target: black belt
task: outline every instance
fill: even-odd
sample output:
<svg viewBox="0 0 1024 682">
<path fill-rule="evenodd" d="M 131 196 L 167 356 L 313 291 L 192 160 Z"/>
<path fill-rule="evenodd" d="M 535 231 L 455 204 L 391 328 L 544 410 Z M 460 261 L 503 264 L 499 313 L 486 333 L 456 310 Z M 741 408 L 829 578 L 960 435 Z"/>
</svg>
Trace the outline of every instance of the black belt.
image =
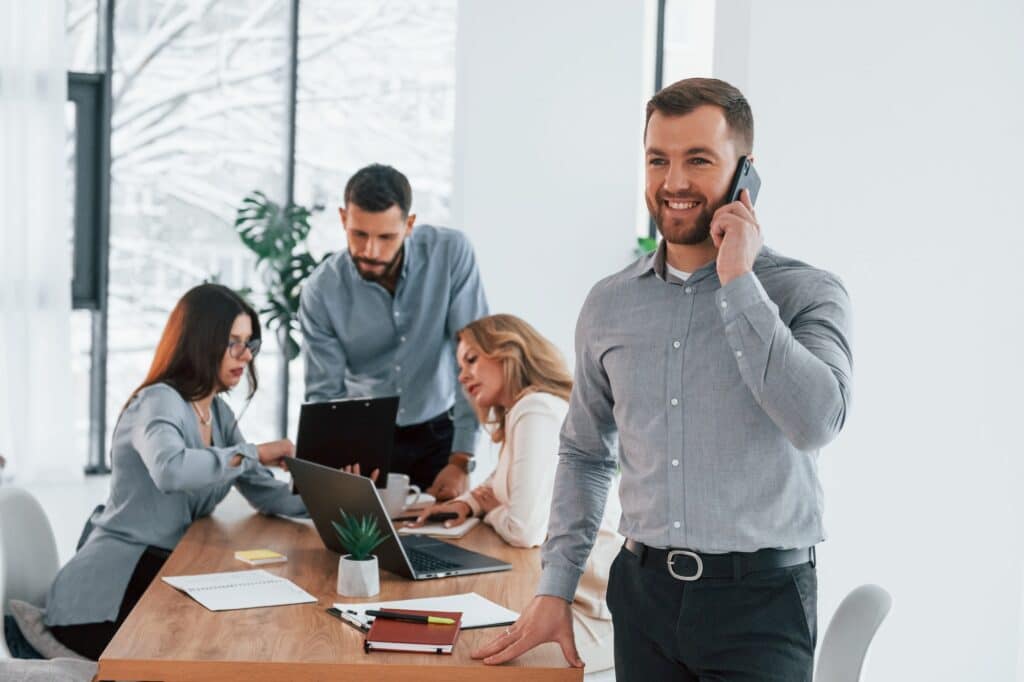
<svg viewBox="0 0 1024 682">
<path fill-rule="evenodd" d="M 628 538 L 623 546 L 640 559 L 641 565 L 667 571 L 672 577 L 682 581 L 693 581 L 703 578 L 727 578 L 738 579 L 755 572 L 795 566 L 810 562 L 813 566 L 816 562 L 814 547 L 788 550 L 764 549 L 753 552 L 736 552 L 720 554 L 707 554 L 685 549 L 664 549 L 652 547 Z"/>
</svg>

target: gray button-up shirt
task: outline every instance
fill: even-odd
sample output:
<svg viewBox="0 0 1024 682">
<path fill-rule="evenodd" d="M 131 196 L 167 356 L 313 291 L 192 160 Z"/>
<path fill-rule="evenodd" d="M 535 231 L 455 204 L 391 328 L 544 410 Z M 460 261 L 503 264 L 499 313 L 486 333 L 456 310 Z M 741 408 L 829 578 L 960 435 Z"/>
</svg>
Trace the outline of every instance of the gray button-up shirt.
<svg viewBox="0 0 1024 682">
<path fill-rule="evenodd" d="M 204 445 L 193 408 L 168 384 L 156 384 L 141 390 L 120 415 L 112 437 L 110 493 L 104 510 L 92 516 L 93 529 L 86 542 L 57 575 L 48 595 L 46 619 L 47 626 L 115 621 L 128 584 L 137 563 L 148 545 L 172 550 L 195 520 L 210 514 L 234 485 L 253 506 L 264 513 L 306 517 L 306 509 L 300 497 L 291 493 L 290 484 L 276 479 L 259 461 L 256 444 L 245 443 L 230 407 L 218 397 L 211 404 L 213 446 Z M 236 454 L 243 456 L 239 466 L 229 464 Z"/>
<path fill-rule="evenodd" d="M 454 230 L 418 224 L 404 244 L 404 258 L 394 296 L 378 283 L 367 281 L 360 275 L 347 249 L 331 257 L 316 269 L 303 288 L 299 318 L 303 329 L 307 401 L 327 401 L 352 396 L 365 397 L 399 395 L 398 426 L 422 423 L 454 406 L 453 451 L 474 452 L 478 422 L 462 391 L 458 390 L 455 334 L 465 325 L 487 315 L 487 305 L 473 251 L 466 237 Z"/>
<path fill-rule="evenodd" d="M 664 247 L 596 284 L 585 302 L 576 327 L 576 381 L 562 432 L 549 536 L 542 553 L 543 571 L 538 592 L 571 600 L 601 520 L 609 482 L 620 464 L 621 533 L 651 546 L 688 548 L 710 553 L 810 546 L 824 539 L 822 494 L 816 467 L 817 451 L 839 433 L 848 412 L 852 367 L 849 296 L 836 276 L 763 248 L 751 272 L 721 287 L 713 261 L 697 271 L 685 282 L 666 276 Z"/>
</svg>

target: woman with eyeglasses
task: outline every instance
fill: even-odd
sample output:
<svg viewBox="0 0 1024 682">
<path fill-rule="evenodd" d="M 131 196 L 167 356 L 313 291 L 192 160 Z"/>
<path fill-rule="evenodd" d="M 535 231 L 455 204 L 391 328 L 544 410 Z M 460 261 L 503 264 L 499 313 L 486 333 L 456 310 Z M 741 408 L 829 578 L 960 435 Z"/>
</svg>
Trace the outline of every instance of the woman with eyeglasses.
<svg viewBox="0 0 1024 682">
<path fill-rule="evenodd" d="M 95 510 L 75 556 L 60 570 L 50 590 L 45 621 L 56 638 L 69 648 L 96 661 L 192 522 L 211 513 L 234 485 L 260 513 L 305 516 L 305 506 L 285 482 L 278 481 L 267 467 L 283 467 L 295 449 L 288 439 L 258 444 L 245 442 L 232 411 L 219 394 L 233 389 L 247 373 L 250 399 L 258 386 L 253 359 L 261 347 L 258 314 L 232 290 L 218 284 L 203 284 L 188 291 L 172 310 L 145 381 L 132 393 L 119 418 L 112 437 L 110 494 L 105 506 Z"/>
</svg>

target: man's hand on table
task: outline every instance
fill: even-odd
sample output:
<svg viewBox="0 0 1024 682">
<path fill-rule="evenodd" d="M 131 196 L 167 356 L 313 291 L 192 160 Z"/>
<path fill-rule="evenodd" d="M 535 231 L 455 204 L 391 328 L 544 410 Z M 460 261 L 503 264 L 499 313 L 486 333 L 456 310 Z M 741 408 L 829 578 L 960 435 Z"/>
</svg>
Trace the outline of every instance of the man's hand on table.
<svg viewBox="0 0 1024 682">
<path fill-rule="evenodd" d="M 569 603 L 559 597 L 540 595 L 535 597 L 512 626 L 508 627 L 501 635 L 471 653 L 474 659 L 483 659 L 484 664 L 491 665 L 505 663 L 546 642 L 557 642 L 560 646 L 567 662 L 573 667 L 582 667 L 586 664 L 580 659 L 575 644 L 571 612 Z"/>
</svg>

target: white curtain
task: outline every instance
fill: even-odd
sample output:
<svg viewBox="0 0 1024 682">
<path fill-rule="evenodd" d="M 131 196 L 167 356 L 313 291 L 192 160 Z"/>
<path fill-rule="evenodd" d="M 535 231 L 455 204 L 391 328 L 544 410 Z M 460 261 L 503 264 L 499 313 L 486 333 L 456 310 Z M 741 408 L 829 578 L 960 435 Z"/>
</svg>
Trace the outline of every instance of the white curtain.
<svg viewBox="0 0 1024 682">
<path fill-rule="evenodd" d="M 69 192 L 67 185 L 65 107 L 67 80 L 65 61 L 65 8 L 63 0 L 0 0 L 0 450 L 7 458 L 6 476 L 21 482 L 72 478 L 81 474 L 86 454 L 73 452 L 70 343 L 71 274 Z"/>
</svg>

